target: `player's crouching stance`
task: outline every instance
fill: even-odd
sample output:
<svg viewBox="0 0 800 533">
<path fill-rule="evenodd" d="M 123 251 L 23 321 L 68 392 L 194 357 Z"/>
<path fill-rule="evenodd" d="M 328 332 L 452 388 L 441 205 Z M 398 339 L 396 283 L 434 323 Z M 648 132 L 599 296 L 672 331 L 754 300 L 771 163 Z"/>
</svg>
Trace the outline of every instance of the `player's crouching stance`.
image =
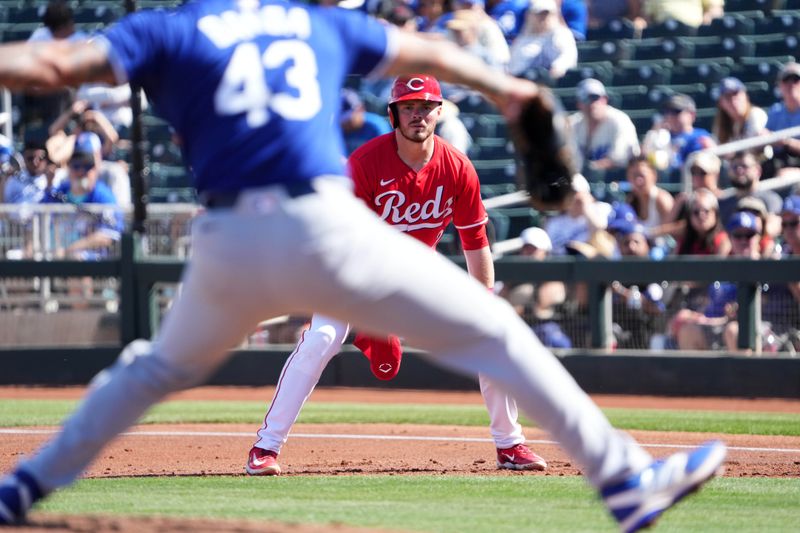
<svg viewBox="0 0 800 533">
<path fill-rule="evenodd" d="M 347 75 L 397 76 L 421 71 L 480 91 L 493 100 L 511 123 L 529 103 L 544 104 L 543 90 L 535 84 L 490 70 L 483 62 L 446 42 L 424 40 L 358 13 L 280 0 L 204 0 L 184 4 L 178 9 L 145 11 L 123 18 L 93 40 L 0 45 L 0 84 L 12 90 L 50 88 L 94 82 L 142 85 L 151 101 L 181 136 L 195 183 L 208 208 L 192 225 L 192 256 L 182 278 L 183 290 L 174 302 L 152 345 L 141 352 L 129 345 L 111 372 L 93 388 L 56 437 L 0 480 L 0 524 L 23 522 L 31 506 L 49 493 L 74 482 L 106 444 L 170 392 L 204 382 L 228 357 L 231 349 L 265 317 L 319 311 L 378 337 L 393 332 L 422 350 L 438 365 L 469 375 L 483 374 L 509 394 L 538 426 L 547 431 L 580 466 L 624 531 L 634 531 L 652 523 L 663 511 L 710 479 L 723 463 L 726 447 L 717 441 L 657 462 L 636 442 L 617 431 L 510 306 L 420 242 L 397 233 L 352 195 L 341 159 L 343 148 L 335 119 L 339 92 Z M 571 176 L 560 176 L 545 164 L 528 166 L 549 171 L 528 175 L 531 192 L 571 191 Z M 547 147 L 564 143 L 533 137 L 528 162 L 547 161 Z M 552 120 L 551 106 L 541 105 L 532 115 Z M 545 123 L 529 131 L 552 133 L 554 128 Z"/>
<path fill-rule="evenodd" d="M 457 227 L 470 275 L 488 290 L 494 286 L 494 268 L 486 230 L 488 216 L 481 200 L 478 176 L 469 159 L 434 133 L 441 112 L 443 100 L 440 85 L 434 77 L 423 74 L 400 76 L 393 82 L 388 109 L 389 119 L 395 131 L 373 139 L 354 151 L 349 160 L 355 195 L 388 224 L 434 249 L 451 222 Z M 258 432 L 258 440 L 249 452 L 245 470 L 252 475 L 277 475 L 282 472 L 277 458 L 302 407 L 316 385 L 325 367 L 339 351 L 350 329 L 348 324 L 317 314 L 312 317 L 311 324 L 287 360 L 281 373 L 272 403 Z M 490 430 L 496 446 L 496 463 L 498 468 L 518 470 L 546 470 L 546 461 L 527 446 L 518 418 L 517 404 L 512 398 L 480 373 L 479 384 L 490 418 Z M 369 360 L 372 372 L 380 380 L 393 380 L 399 370 L 402 357 L 401 341 L 394 335 L 378 338 L 359 333 L 353 342 Z M 424 280 L 409 280 L 421 284 Z"/>
</svg>

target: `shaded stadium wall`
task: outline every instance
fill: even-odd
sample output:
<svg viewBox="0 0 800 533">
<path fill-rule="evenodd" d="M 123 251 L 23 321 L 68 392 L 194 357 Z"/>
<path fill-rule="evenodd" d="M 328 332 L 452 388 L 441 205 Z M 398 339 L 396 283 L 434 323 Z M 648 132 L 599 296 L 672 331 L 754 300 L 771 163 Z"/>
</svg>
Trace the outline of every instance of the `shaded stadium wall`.
<svg viewBox="0 0 800 533">
<path fill-rule="evenodd" d="M 664 355 L 631 352 L 624 354 L 575 353 L 561 357 L 561 362 L 588 393 L 637 394 L 673 396 L 690 396 L 800 398 L 800 358 L 755 357 L 684 353 Z M 110 347 L 106 348 L 31 349 L 0 352 L 0 385 L 84 385 L 100 370 L 114 361 L 119 349 Z M 372 376 L 365 358 L 354 348 L 346 346 L 341 354 L 335 357 L 322 376 L 319 386 L 333 386 L 444 390 L 478 390 L 476 382 L 433 365 L 413 350 L 406 353 L 399 376 L 391 382 L 381 382 Z M 215 385 L 257 386 L 274 385 L 292 346 L 284 345 L 273 351 L 251 350 L 238 351 L 208 382 Z"/>
</svg>

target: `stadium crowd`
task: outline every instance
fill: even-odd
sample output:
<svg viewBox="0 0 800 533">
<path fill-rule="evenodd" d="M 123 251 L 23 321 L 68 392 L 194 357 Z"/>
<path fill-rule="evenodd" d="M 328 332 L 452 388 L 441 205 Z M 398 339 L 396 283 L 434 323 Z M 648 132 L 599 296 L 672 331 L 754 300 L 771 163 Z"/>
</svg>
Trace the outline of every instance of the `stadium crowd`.
<svg viewBox="0 0 800 533">
<path fill-rule="evenodd" d="M 632 256 L 655 262 L 673 254 L 780 259 L 800 254 L 800 135 L 752 148 L 715 153 L 709 149 L 800 125 L 800 67 L 788 49 L 765 67 L 758 81 L 740 79 L 733 70 L 710 69 L 719 75 L 702 80 L 704 92 L 693 94 L 685 83 L 647 88 L 646 116 L 628 109 L 629 96 L 659 70 L 659 62 L 630 52 L 625 60 L 604 50 L 610 41 L 616 50 L 665 42 L 675 36 L 715 36 L 710 31 L 726 21 L 788 17 L 800 27 L 800 13 L 756 13 L 766 2 L 752 2 L 753 10 L 727 14 L 723 0 L 369 0 L 338 4 L 367 11 L 404 30 L 425 32 L 433 39 L 449 39 L 497 68 L 551 85 L 570 112 L 575 159 L 582 173 L 574 182 L 575 198 L 562 213 L 528 213 L 522 224 L 501 224 L 503 209 L 490 214 L 496 241 L 518 241 L 520 255 L 537 261 L 560 255 L 611 260 Z M 0 139 L 0 202 L 8 204 L 63 203 L 72 205 L 101 204 L 114 207 L 113 215 L 90 211 L 84 229 L 72 231 L 55 256 L 100 258 L 122 229 L 121 211 L 131 206 L 131 188 L 126 161 L 130 150 L 130 87 L 90 86 L 65 94 L 36 94 L 16 98 L 18 140 Z M 615 348 L 736 349 L 736 286 L 722 280 L 709 286 L 685 283 L 612 284 Z M 475 161 L 486 197 L 513 190 L 513 156 L 501 119 L 487 102 L 457 86 L 443 86 L 445 101 L 438 133 Z M 587 347 L 586 287 L 551 282 L 498 288 L 552 347 Z M 343 93 L 340 122 L 348 154 L 366 140 L 392 130 L 386 118 L 388 81 L 353 79 Z M 764 284 L 761 333 L 765 351 L 800 351 L 800 282 L 786 285 Z M 53 0 L 46 5 L 38 3 L 42 24 L 28 39 L 80 39 L 88 34 L 76 26 L 73 9 L 81 3 Z M 154 119 L 147 152 L 152 181 L 160 176 L 157 170 L 180 167 L 180 141 Z M 457 239 L 444 240 L 440 250 L 450 254 Z M 636 83 L 616 83 L 633 68 Z M 700 63 L 675 65 L 674 75 Z"/>
</svg>

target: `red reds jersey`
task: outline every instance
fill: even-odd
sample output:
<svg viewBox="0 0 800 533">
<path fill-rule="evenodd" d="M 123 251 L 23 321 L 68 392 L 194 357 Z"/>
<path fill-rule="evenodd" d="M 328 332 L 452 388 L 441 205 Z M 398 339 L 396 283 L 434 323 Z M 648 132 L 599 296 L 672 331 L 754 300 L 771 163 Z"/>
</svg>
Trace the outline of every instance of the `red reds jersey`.
<svg viewBox="0 0 800 533">
<path fill-rule="evenodd" d="M 355 194 L 360 198 L 385 221 L 430 246 L 435 247 L 451 220 L 458 230 L 464 250 L 474 250 L 489 246 L 485 228 L 488 218 L 480 196 L 480 185 L 476 171 L 467 157 L 438 136 L 434 136 L 435 146 L 431 160 L 417 173 L 399 158 L 395 133 L 391 132 L 370 140 L 351 154 L 349 164 L 355 185 Z"/>
</svg>

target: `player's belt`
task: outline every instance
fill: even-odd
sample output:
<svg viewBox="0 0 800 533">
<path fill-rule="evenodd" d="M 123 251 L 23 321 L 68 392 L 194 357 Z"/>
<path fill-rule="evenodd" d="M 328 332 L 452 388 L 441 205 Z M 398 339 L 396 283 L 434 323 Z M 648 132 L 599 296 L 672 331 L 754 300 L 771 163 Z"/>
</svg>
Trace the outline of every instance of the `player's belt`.
<svg viewBox="0 0 800 533">
<path fill-rule="evenodd" d="M 239 197 L 247 191 L 247 189 L 239 191 L 204 191 L 199 196 L 200 203 L 209 209 L 217 209 L 232 208 L 237 204 Z M 294 198 L 315 192 L 311 182 L 298 180 L 288 183 L 274 186 L 276 190 L 283 190 L 289 197 Z"/>
</svg>

